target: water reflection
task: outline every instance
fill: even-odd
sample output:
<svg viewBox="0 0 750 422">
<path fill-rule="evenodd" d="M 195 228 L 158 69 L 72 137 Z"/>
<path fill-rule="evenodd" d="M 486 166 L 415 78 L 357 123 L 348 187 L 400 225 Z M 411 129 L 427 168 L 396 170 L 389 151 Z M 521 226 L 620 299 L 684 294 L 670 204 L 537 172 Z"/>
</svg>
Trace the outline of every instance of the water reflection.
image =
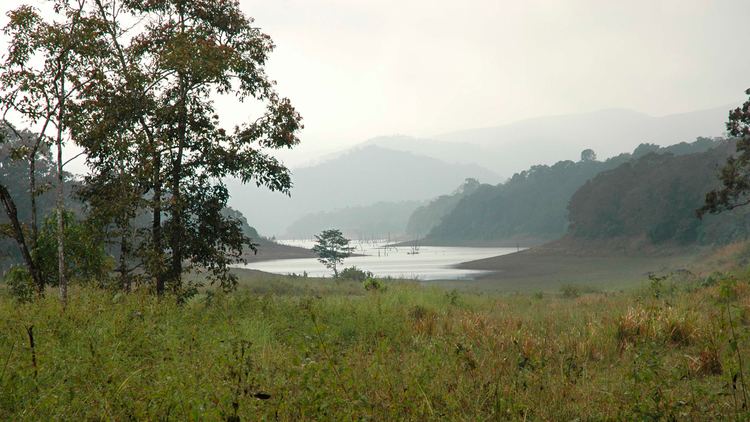
<svg viewBox="0 0 750 422">
<path fill-rule="evenodd" d="M 453 268 L 455 265 L 464 262 L 517 252 L 517 248 L 481 247 L 444 247 L 411 245 L 398 247 L 388 246 L 385 241 L 355 241 L 356 253 L 364 256 L 350 257 L 344 261 L 344 267 L 355 266 L 364 270 L 373 272 L 376 276 L 425 280 L 442 280 L 471 279 L 484 272 L 480 271 Z M 306 259 L 285 259 L 251 263 L 244 267 L 279 274 L 307 274 L 313 277 L 331 277 L 331 272 L 315 259 Z M 278 242 L 290 245 L 311 248 L 314 243 L 312 240 L 285 240 Z"/>
</svg>

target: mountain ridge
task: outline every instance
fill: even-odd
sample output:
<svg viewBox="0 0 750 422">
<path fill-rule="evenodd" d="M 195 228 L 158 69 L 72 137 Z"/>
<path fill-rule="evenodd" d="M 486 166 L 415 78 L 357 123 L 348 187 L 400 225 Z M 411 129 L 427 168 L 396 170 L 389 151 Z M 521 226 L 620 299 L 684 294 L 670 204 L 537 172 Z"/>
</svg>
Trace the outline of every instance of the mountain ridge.
<svg viewBox="0 0 750 422">
<path fill-rule="evenodd" d="M 250 223 L 266 236 L 283 234 L 289 224 L 306 214 L 329 211 L 345 207 L 368 206 L 381 201 L 389 202 L 429 200 L 455 188 L 467 177 L 473 177 L 484 182 L 496 183 L 501 180 L 497 174 L 476 164 L 455 164 L 409 152 L 397 151 L 372 145 L 352 149 L 336 158 L 315 166 L 292 169 L 293 186 L 291 197 L 242 184 L 233 178 L 227 181 L 233 195 L 229 202 L 231 206 L 242 211 Z"/>
</svg>

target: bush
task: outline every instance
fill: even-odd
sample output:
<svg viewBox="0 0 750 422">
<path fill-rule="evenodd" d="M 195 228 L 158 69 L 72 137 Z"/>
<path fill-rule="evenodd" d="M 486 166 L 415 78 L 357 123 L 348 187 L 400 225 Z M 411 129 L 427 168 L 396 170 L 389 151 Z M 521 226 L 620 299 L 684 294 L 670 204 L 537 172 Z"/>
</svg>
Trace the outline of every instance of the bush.
<svg viewBox="0 0 750 422">
<path fill-rule="evenodd" d="M 13 298 L 19 302 L 32 302 L 35 291 L 30 273 L 26 267 L 16 265 L 11 267 L 5 275 L 5 280 L 8 286 L 9 291 Z"/>
<path fill-rule="evenodd" d="M 83 283 L 95 281 L 100 285 L 104 285 L 110 272 L 114 267 L 114 259 L 106 254 L 102 238 L 98 231 L 84 222 L 78 221 L 71 212 L 65 212 L 64 217 L 64 231 L 66 278 L 72 283 Z M 37 249 L 37 257 L 40 269 L 46 285 L 56 286 L 58 282 L 57 227 L 57 218 L 54 212 L 45 219 L 40 231 Z"/>
<path fill-rule="evenodd" d="M 581 294 L 580 290 L 577 286 L 571 285 L 565 285 L 560 288 L 561 295 L 565 298 L 577 298 Z"/>
<path fill-rule="evenodd" d="M 629 308 L 626 314 L 620 317 L 616 321 L 616 332 L 615 336 L 617 340 L 620 349 L 623 350 L 637 343 L 640 338 L 647 336 L 650 330 L 650 317 L 644 309 L 640 308 Z"/>
<path fill-rule="evenodd" d="M 373 273 L 369 271 L 365 271 L 360 269 L 355 266 L 343 269 L 339 274 L 339 277 L 343 279 L 361 282 L 363 282 L 374 277 Z"/>
<path fill-rule="evenodd" d="M 713 286 L 717 284 L 728 277 L 726 274 L 716 271 L 718 272 L 714 272 L 705 278 L 701 283 L 701 287 L 709 287 Z"/>
<path fill-rule="evenodd" d="M 384 288 L 383 287 L 380 281 L 376 279 L 372 278 L 367 278 L 363 283 L 363 287 L 368 291 L 374 291 L 381 290 Z"/>
<path fill-rule="evenodd" d="M 601 290 L 593 286 L 585 285 L 581 285 L 567 284 L 560 287 L 560 292 L 562 297 L 566 298 L 573 299 L 585 294 L 589 294 L 602 293 Z"/>
</svg>

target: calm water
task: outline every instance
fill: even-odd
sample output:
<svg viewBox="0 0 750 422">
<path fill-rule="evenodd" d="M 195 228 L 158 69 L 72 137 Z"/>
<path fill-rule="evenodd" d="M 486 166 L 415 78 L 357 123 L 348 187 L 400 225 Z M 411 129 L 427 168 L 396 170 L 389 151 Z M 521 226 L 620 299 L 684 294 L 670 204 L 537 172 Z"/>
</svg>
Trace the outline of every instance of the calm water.
<svg viewBox="0 0 750 422">
<path fill-rule="evenodd" d="M 364 255 L 345 259 L 343 267 L 355 266 L 361 269 L 373 272 L 376 276 L 425 280 L 438 280 L 471 279 L 483 271 L 452 268 L 458 263 L 517 252 L 517 248 L 479 247 L 437 247 L 423 246 L 418 248 L 417 254 L 413 247 L 386 247 L 384 242 L 355 242 L 351 243 L 358 248 L 355 253 Z M 279 274 L 301 274 L 305 272 L 314 277 L 329 276 L 333 274 L 314 258 L 308 259 L 293 259 L 275 260 L 248 264 L 244 267 Z M 280 243 L 308 248 L 312 248 L 313 240 L 281 240 Z"/>
</svg>

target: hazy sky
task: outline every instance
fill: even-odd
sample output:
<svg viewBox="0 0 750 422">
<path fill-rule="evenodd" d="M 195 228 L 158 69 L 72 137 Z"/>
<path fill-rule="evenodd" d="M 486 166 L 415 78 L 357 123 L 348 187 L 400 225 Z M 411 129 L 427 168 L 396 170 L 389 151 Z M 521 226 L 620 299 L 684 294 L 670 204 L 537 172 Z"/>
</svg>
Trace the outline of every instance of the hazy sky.
<svg viewBox="0 0 750 422">
<path fill-rule="evenodd" d="M 278 44 L 269 69 L 283 93 L 291 97 L 306 119 L 305 141 L 311 148 L 355 143 L 377 135 L 399 133 L 426 136 L 452 130 L 495 125 L 529 117 L 623 107 L 657 115 L 668 114 L 740 102 L 750 84 L 750 56 L 746 45 L 750 37 L 750 1 L 653 0 L 641 1 L 430 0 L 241 0 L 242 6 Z"/>
<path fill-rule="evenodd" d="M 283 95 L 289 96 L 305 118 L 304 146 L 292 155 L 283 154 L 292 164 L 322 151 L 344 148 L 378 135 L 399 134 L 427 136 L 453 130 L 496 125 L 528 117 L 589 111 L 620 106 L 655 115 L 662 115 L 740 102 L 750 84 L 750 56 L 746 45 L 750 37 L 750 0 L 657 0 L 631 1 L 573 0 L 566 1 L 508 0 L 241 0 L 242 7 L 278 44 L 268 68 Z M 249 108 L 221 100 L 221 110 L 228 123 L 246 119 Z M 2 13 L 24 2 L 1 0 Z"/>
</svg>

